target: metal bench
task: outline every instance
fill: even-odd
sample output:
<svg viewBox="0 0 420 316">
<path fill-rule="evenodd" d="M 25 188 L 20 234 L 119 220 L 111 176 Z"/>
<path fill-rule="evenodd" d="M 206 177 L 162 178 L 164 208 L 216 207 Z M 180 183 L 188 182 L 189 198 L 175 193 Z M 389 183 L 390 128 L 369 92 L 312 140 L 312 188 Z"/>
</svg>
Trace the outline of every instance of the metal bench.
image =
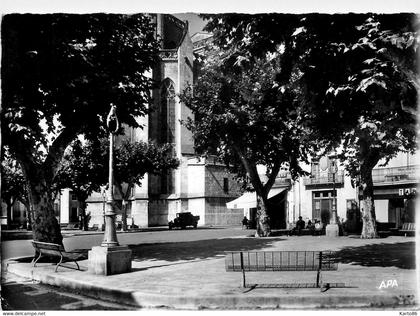
<svg viewBox="0 0 420 316">
<path fill-rule="evenodd" d="M 36 241 L 32 241 L 32 245 L 39 254 L 37 258 L 34 257 L 31 263 L 35 267 L 37 262 L 43 255 L 48 256 L 59 257 L 60 261 L 56 264 L 55 272 L 57 272 L 58 267 L 64 262 L 70 261 L 74 261 L 77 265 L 77 269 L 80 270 L 77 260 L 81 260 L 86 259 L 84 255 L 78 252 L 66 252 L 64 246 L 58 244 L 43 242 Z"/>
<path fill-rule="evenodd" d="M 329 251 L 266 251 L 244 252 L 239 251 L 235 252 L 227 252 L 225 260 L 226 272 L 242 272 L 243 277 L 242 284 L 244 288 L 253 288 L 257 287 L 272 288 L 276 287 L 281 288 L 320 288 L 322 292 L 331 287 L 345 287 L 344 283 L 323 283 L 321 280 L 321 271 L 333 271 L 338 269 L 338 264 L 335 259 L 335 252 Z M 275 272 L 278 271 L 317 271 L 316 279 L 316 283 L 293 283 L 271 284 L 257 284 L 251 285 L 246 283 L 245 272 Z"/>
<path fill-rule="evenodd" d="M 411 235 L 412 233 L 414 236 L 415 232 L 415 223 L 404 223 L 402 227 L 399 231 L 400 234 L 403 235 L 401 234 L 407 235 L 407 234 Z"/>
</svg>

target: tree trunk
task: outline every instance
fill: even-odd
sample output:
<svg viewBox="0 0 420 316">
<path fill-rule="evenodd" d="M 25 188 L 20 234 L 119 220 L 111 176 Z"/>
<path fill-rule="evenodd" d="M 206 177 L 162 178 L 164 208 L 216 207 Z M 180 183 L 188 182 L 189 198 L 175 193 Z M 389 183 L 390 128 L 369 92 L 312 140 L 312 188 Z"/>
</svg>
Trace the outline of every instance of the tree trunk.
<svg viewBox="0 0 420 316">
<path fill-rule="evenodd" d="M 256 163 L 252 160 L 249 160 L 244 153 L 242 148 L 236 144 L 234 144 L 233 147 L 237 153 L 248 175 L 253 186 L 256 191 L 257 201 L 257 228 L 256 232 L 255 237 L 268 237 L 271 233 L 271 227 L 270 218 L 267 211 L 268 205 L 268 194 L 271 188 L 275 182 L 276 177 L 280 169 L 281 163 L 280 157 L 273 166 L 270 175 L 268 175 L 268 181 L 263 185 L 259 176 Z"/>
<path fill-rule="evenodd" d="M 362 195 L 362 199 L 361 212 L 363 225 L 362 229 L 361 238 L 369 239 L 372 238 L 377 238 L 376 219 L 374 201 L 372 173 L 372 169 L 370 165 L 366 166 L 361 165 L 361 179 Z"/>
<path fill-rule="evenodd" d="M 24 193 L 19 197 L 19 201 L 25 206 L 26 210 L 26 217 L 27 223 L 26 228 L 28 231 L 32 231 L 32 219 L 33 211 L 32 213 L 29 197 L 29 190 L 27 181 L 25 182 L 25 186 Z"/>
<path fill-rule="evenodd" d="M 79 206 L 81 220 L 80 227 L 81 230 L 88 231 L 89 229 L 89 222 L 90 218 L 87 218 L 90 216 L 87 216 L 86 211 L 87 206 L 86 199 L 82 199 L 78 198 L 78 202 Z"/>
<path fill-rule="evenodd" d="M 12 216 L 12 212 L 13 204 L 11 200 L 7 200 L 6 202 L 6 206 L 7 222 L 7 229 L 10 229 L 11 227 Z"/>
<path fill-rule="evenodd" d="M 267 196 L 265 197 L 261 196 L 257 194 L 257 224 L 255 237 L 266 237 L 270 236 L 271 232 L 270 225 L 270 219 L 267 210 Z"/>
<path fill-rule="evenodd" d="M 32 230 L 32 213 L 29 202 L 27 201 L 23 202 L 23 201 L 21 202 L 25 205 L 26 211 L 27 225 L 26 229 L 29 230 L 27 231 Z"/>
<path fill-rule="evenodd" d="M 122 229 L 123 231 L 127 231 L 128 230 L 127 225 L 127 202 L 124 198 L 122 201 Z"/>
<path fill-rule="evenodd" d="M 32 205 L 33 215 L 32 229 L 33 233 L 33 239 L 37 241 L 47 242 L 61 244 L 63 239 L 58 221 L 57 220 L 54 213 L 54 202 L 52 193 L 42 189 L 36 184 L 32 184 L 29 195 L 30 203 Z"/>
</svg>

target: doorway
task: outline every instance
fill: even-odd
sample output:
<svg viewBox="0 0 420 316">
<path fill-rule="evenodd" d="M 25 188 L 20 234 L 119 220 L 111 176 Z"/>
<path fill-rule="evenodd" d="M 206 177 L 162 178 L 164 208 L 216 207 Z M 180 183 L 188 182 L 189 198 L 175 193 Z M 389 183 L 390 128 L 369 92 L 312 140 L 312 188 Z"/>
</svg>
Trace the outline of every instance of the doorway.
<svg viewBox="0 0 420 316">
<path fill-rule="evenodd" d="M 403 217 L 405 213 L 404 210 L 404 199 L 400 198 L 392 198 L 394 199 L 389 199 L 388 216 L 388 222 L 390 223 L 394 223 L 394 227 L 399 229 L 402 225 L 403 221 Z"/>
<path fill-rule="evenodd" d="M 317 191 L 313 192 L 313 210 L 312 214 L 313 220 L 319 220 L 325 225 L 329 224 L 330 219 L 332 215 L 332 208 L 334 196 L 334 192 L 332 189 L 327 191 Z M 336 191 L 335 194 L 336 196 Z"/>
</svg>

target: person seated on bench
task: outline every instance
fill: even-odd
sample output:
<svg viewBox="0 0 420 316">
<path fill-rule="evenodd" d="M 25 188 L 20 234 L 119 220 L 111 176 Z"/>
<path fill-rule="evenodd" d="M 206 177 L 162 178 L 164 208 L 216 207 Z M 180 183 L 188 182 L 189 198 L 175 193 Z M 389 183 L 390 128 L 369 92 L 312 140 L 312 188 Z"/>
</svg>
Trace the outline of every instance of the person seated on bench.
<svg viewBox="0 0 420 316">
<path fill-rule="evenodd" d="M 321 235 L 323 226 L 321 222 L 319 220 L 315 220 L 314 230 L 314 234 L 316 235 L 320 234 L 318 235 Z"/>
<path fill-rule="evenodd" d="M 305 221 L 302 220 L 302 216 L 299 216 L 299 220 L 296 223 L 296 225 L 294 229 L 293 227 L 293 232 L 299 234 L 297 235 L 301 235 L 301 230 L 305 228 Z"/>
<path fill-rule="evenodd" d="M 309 230 L 311 235 L 313 235 L 314 234 L 315 226 L 312 222 L 313 221 L 309 220 L 308 221 L 306 228 L 307 229 Z"/>
</svg>

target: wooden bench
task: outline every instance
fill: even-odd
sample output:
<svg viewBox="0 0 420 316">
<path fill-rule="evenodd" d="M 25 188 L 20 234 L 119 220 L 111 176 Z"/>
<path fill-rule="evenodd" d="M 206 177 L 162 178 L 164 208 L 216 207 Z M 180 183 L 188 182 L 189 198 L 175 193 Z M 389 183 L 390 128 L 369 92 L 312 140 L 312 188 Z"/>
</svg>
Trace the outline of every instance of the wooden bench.
<svg viewBox="0 0 420 316">
<path fill-rule="evenodd" d="M 412 235 L 410 234 L 414 235 L 415 233 L 415 223 L 404 223 L 402 227 L 399 231 L 399 234 L 403 235 L 401 234 L 408 235 L 406 234 Z"/>
<path fill-rule="evenodd" d="M 321 280 L 321 271 L 334 271 L 338 269 L 338 264 L 335 259 L 335 252 L 329 251 L 266 251 L 244 252 L 239 251 L 235 252 L 227 252 L 225 260 L 226 272 L 242 272 L 243 277 L 242 284 L 244 288 L 251 288 L 260 287 L 271 288 L 275 287 L 284 288 L 320 288 L 322 292 L 331 287 L 344 287 L 344 283 L 323 283 Z M 251 285 L 246 283 L 245 272 L 275 272 L 278 271 L 317 271 L 316 279 L 316 283 L 298 283 L 266 284 L 257 284 Z"/>
<path fill-rule="evenodd" d="M 59 244 L 49 243 L 46 242 L 32 241 L 32 245 L 39 254 L 39 257 L 33 259 L 31 263 L 35 267 L 37 262 L 43 255 L 48 256 L 59 257 L 60 261 L 56 264 L 55 272 L 57 272 L 58 267 L 64 262 L 70 261 L 74 261 L 77 265 L 77 269 L 80 270 L 77 260 L 82 260 L 86 258 L 83 254 L 76 252 L 66 252 L 63 246 Z"/>
</svg>

